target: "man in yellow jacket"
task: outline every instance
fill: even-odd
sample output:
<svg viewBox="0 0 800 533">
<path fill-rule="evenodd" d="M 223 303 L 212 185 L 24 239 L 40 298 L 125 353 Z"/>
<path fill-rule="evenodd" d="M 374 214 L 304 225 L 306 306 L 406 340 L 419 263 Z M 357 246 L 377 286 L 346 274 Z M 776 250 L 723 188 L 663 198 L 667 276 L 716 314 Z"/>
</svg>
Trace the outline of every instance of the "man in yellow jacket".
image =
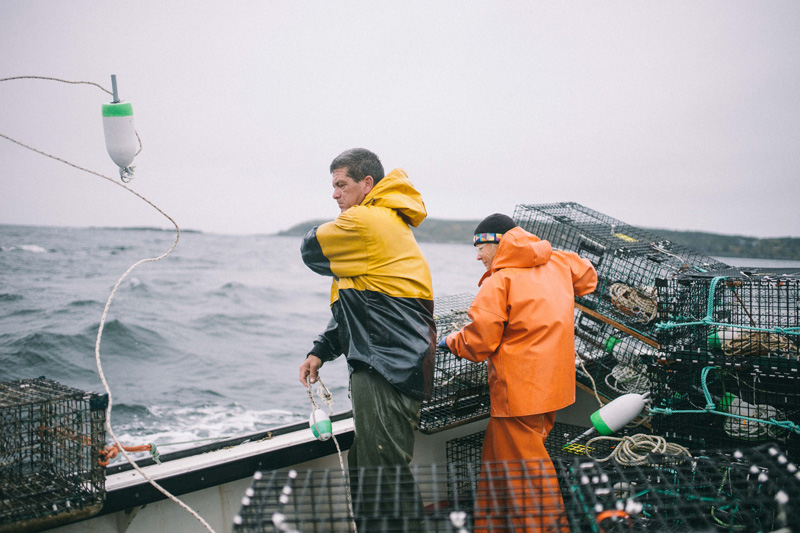
<svg viewBox="0 0 800 533">
<path fill-rule="evenodd" d="M 317 339 L 300 368 L 299 380 L 307 387 L 317 380 L 321 364 L 344 354 L 348 361 L 355 436 L 348 458 L 349 468 L 406 465 L 412 460 L 415 430 L 422 401 L 429 397 L 432 386 L 436 336 L 431 275 L 427 261 L 418 246 L 410 226 L 417 226 L 428 216 L 421 196 L 402 169 L 395 169 L 386 175 L 377 156 L 369 150 L 359 148 L 344 151 L 331 162 L 333 196 L 342 212 L 336 219 L 313 229 L 304 236 L 301 250 L 304 262 L 315 272 L 332 277 L 331 298 L 332 317 L 327 328 Z M 405 476 L 410 484 L 413 480 L 409 470 Z"/>
<path fill-rule="evenodd" d="M 553 250 L 549 243 L 522 229 L 507 215 L 493 214 L 482 221 L 476 228 L 473 240 L 478 256 L 487 269 L 479 283 L 480 289 L 469 309 L 470 324 L 447 336 L 443 343 L 456 355 L 475 362 L 487 360 L 491 410 L 482 450 L 481 462 L 505 462 L 520 465 L 532 474 L 538 498 L 499 503 L 479 496 L 476 509 L 476 531 L 491 525 L 506 527 L 505 518 L 499 522 L 492 520 L 492 513 L 507 513 L 508 509 L 499 510 L 498 506 L 534 507 L 506 528 L 513 531 L 567 530 L 562 503 L 551 460 L 543 444 L 554 424 L 556 411 L 575 402 L 574 297 L 591 293 L 597 285 L 597 275 L 591 263 L 572 252 Z M 492 477 L 490 472 L 481 472 L 483 496 L 518 490 L 511 486 L 487 486 L 487 476 Z"/>
</svg>

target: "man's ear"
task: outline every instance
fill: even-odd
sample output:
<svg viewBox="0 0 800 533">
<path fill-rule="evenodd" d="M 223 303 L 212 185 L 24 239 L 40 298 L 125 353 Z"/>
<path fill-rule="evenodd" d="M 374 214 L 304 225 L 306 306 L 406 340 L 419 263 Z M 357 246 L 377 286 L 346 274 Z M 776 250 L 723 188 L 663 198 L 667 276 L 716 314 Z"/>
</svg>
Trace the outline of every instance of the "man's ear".
<svg viewBox="0 0 800 533">
<path fill-rule="evenodd" d="M 364 192 L 369 193 L 374 186 L 374 180 L 372 176 L 368 175 L 362 180 L 365 184 L 366 188 L 368 189 Z"/>
</svg>

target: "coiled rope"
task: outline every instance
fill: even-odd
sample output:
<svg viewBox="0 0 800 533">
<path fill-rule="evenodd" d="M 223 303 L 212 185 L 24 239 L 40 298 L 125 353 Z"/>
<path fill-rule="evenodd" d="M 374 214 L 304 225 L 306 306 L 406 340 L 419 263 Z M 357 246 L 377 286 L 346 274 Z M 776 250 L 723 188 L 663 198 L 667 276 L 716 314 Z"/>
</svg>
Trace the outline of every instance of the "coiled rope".
<svg viewBox="0 0 800 533">
<path fill-rule="evenodd" d="M 614 283 L 609 288 L 609 293 L 612 303 L 621 311 L 627 315 L 632 316 L 637 322 L 644 323 L 648 323 L 655 319 L 657 312 L 657 300 L 652 295 L 623 283 Z"/>
<path fill-rule="evenodd" d="M 586 442 L 587 455 L 591 457 L 589 451 L 590 445 L 596 441 L 607 440 L 619 443 L 609 455 L 604 458 L 594 458 L 599 462 L 605 462 L 614 459 L 621 465 L 643 465 L 648 464 L 648 454 L 655 453 L 673 455 L 684 455 L 691 458 L 691 454 L 687 448 L 674 443 L 669 443 L 662 436 L 643 434 L 635 434 L 637 435 L 620 437 L 602 436 L 595 437 Z"/>
<path fill-rule="evenodd" d="M 624 394 L 629 393 L 643 393 L 649 391 L 651 386 L 651 382 L 645 372 L 644 366 L 633 366 L 622 364 L 618 364 L 612 368 L 611 372 L 606 374 L 605 381 L 607 386 L 616 392 Z"/>
<path fill-rule="evenodd" d="M 111 391 L 102 368 L 100 353 L 100 346 L 104 327 L 110 306 L 119 287 L 135 268 L 144 263 L 158 261 L 168 256 L 176 247 L 180 238 L 180 229 L 176 222 L 165 212 L 149 200 L 137 192 L 107 176 L 80 166 L 53 155 L 34 148 L 0 132 L 0 136 L 27 149 L 60 162 L 77 169 L 102 178 L 125 189 L 150 205 L 170 221 L 174 225 L 176 232 L 176 237 L 170 248 L 162 255 L 152 258 L 141 259 L 128 268 L 118 280 L 111 291 L 104 308 L 98 330 L 95 346 L 95 358 L 100 378 L 108 398 L 108 405 L 106 411 L 106 430 L 117 448 L 129 462 L 134 469 L 155 488 L 165 496 L 183 508 L 193 516 L 211 533 L 215 533 L 209 524 L 195 511 L 165 489 L 142 470 L 118 440 L 112 429 L 111 420 L 111 414 L 113 402 Z M 37 76 L 18 76 L 0 79 L 0 82 L 19 79 L 40 79 L 61 82 L 71 84 L 87 84 L 96 86 L 109 94 L 113 94 L 94 82 L 73 81 Z"/>
</svg>

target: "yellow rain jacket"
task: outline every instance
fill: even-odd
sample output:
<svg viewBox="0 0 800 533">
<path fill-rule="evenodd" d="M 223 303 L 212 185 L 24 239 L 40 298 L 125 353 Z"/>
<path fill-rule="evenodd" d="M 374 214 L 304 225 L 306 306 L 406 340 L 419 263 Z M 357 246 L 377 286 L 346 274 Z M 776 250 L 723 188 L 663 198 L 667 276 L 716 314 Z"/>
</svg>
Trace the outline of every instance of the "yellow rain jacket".
<svg viewBox="0 0 800 533">
<path fill-rule="evenodd" d="M 351 207 L 334 220 L 311 230 L 304 237 L 301 249 L 303 260 L 314 272 L 334 277 L 331 292 L 332 318 L 326 330 L 319 336 L 310 352 L 326 362 L 344 353 L 352 370 L 354 364 L 364 364 L 373 368 L 401 391 L 417 399 L 426 399 L 431 391 L 435 353 L 436 331 L 433 316 L 433 292 L 429 266 L 416 241 L 410 227 L 419 225 L 428 215 L 421 197 L 403 170 L 395 169 L 378 182 L 360 205 Z"/>
<path fill-rule="evenodd" d="M 477 362 L 488 359 L 488 374 L 492 417 L 516 417 L 551 412 L 572 404 L 575 400 L 574 298 L 593 292 L 597 283 L 597 275 L 591 263 L 572 252 L 552 250 L 551 244 L 516 226 L 503 235 L 490 268 L 479 281 L 480 288 L 468 312 L 472 322 L 459 331 L 447 336 L 447 345 L 451 351 L 461 357 Z"/>
</svg>

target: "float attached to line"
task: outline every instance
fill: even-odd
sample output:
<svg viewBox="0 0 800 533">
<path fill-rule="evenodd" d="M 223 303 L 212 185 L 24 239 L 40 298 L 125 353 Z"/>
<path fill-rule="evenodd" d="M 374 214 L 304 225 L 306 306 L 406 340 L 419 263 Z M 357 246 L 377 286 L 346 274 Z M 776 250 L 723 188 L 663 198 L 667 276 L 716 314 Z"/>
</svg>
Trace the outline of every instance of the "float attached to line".
<svg viewBox="0 0 800 533">
<path fill-rule="evenodd" d="M 103 104 L 102 111 L 104 132 L 107 151 L 112 160 L 120 168 L 120 176 L 123 182 L 129 182 L 133 177 L 133 160 L 137 153 L 138 142 L 134 126 L 132 105 L 128 102 L 123 102 L 119 100 L 117 91 L 116 76 L 112 75 L 112 83 L 113 101 L 107 104 Z"/>
</svg>

